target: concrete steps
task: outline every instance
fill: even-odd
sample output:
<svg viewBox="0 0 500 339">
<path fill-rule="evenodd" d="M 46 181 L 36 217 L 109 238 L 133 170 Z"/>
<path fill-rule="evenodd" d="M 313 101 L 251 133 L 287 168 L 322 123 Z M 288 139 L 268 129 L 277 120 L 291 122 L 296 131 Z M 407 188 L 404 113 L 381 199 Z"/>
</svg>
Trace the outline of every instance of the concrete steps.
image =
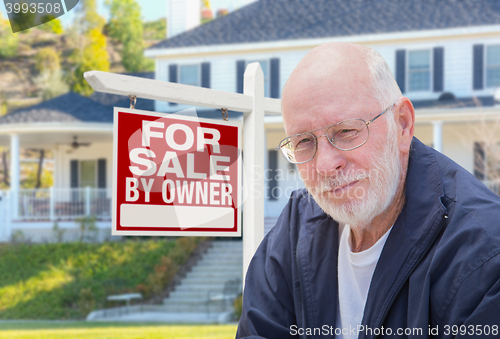
<svg viewBox="0 0 500 339">
<path fill-rule="evenodd" d="M 226 300 L 213 300 L 208 302 L 209 295 L 223 295 L 224 287 L 225 282 L 232 279 L 239 279 L 241 285 L 242 273 L 242 241 L 214 241 L 212 246 L 185 277 L 168 298 L 164 299 L 164 304 L 161 309 L 167 312 L 183 313 L 187 318 L 192 314 L 206 313 L 208 317 L 210 312 L 212 314 L 227 312 L 231 312 L 233 308 L 231 302 Z"/>
</svg>

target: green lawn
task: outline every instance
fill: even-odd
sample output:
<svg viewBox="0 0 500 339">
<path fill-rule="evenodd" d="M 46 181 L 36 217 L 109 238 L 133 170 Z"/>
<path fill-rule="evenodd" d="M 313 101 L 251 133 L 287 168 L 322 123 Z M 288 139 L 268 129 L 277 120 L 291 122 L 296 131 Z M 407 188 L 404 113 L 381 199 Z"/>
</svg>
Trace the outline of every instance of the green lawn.
<svg viewBox="0 0 500 339">
<path fill-rule="evenodd" d="M 106 323 L 91 323 L 80 321 L 82 322 L 4 322 L 0 323 L 0 338 L 41 339 L 196 339 L 200 338 L 219 339 L 231 339 L 235 337 L 237 325 L 180 325 L 146 324 Z"/>
</svg>

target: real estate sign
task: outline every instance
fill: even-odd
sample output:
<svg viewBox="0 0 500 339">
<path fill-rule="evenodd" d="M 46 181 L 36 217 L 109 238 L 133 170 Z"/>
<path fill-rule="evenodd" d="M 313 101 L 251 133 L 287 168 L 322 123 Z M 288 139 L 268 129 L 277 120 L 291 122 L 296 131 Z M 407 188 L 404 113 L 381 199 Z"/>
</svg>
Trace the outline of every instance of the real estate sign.
<svg viewBox="0 0 500 339">
<path fill-rule="evenodd" d="M 241 124 L 232 122 L 211 120 L 172 114 L 156 113 L 131 109 L 115 108 L 114 113 L 113 225 L 112 235 L 215 236 L 240 236 L 241 174 Z"/>
</svg>

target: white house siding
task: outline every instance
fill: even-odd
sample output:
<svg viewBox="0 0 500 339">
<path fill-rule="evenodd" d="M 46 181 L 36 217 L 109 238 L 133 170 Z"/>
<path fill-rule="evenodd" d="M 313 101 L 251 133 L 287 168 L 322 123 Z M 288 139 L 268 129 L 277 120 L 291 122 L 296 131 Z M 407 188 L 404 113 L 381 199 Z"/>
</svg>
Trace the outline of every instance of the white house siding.
<svg viewBox="0 0 500 339">
<path fill-rule="evenodd" d="M 112 143 L 93 143 L 88 147 L 80 147 L 75 150 L 69 147 L 60 147 L 57 153 L 56 164 L 56 171 L 59 175 L 56 177 L 58 182 L 54 182 L 54 188 L 69 188 L 71 183 L 70 174 L 71 176 L 70 163 L 71 160 L 89 160 L 106 159 L 106 184 L 107 188 L 112 188 L 113 158 L 112 159 L 113 152 L 113 147 Z"/>
<path fill-rule="evenodd" d="M 500 44 L 500 37 L 483 37 L 481 38 L 467 38 L 447 41 L 444 45 L 445 49 L 445 91 L 453 93 L 458 97 L 462 97 L 475 95 L 478 96 L 491 95 L 494 89 L 473 90 L 473 46 L 477 44 L 491 45 Z"/>
<path fill-rule="evenodd" d="M 475 140 L 476 142 L 479 136 L 475 129 L 479 127 L 478 124 L 462 123 L 450 123 L 452 122 L 443 124 L 443 135 L 445 135 L 443 146 L 443 153 L 463 167 L 471 173 L 474 173 L 474 161 L 473 146 Z M 471 129 L 472 126 L 476 126 L 475 127 Z"/>
<path fill-rule="evenodd" d="M 230 55 L 228 56 L 224 55 L 216 58 L 205 60 L 211 63 L 211 88 L 224 91 L 232 92 L 236 92 L 236 61 L 240 59 L 238 55 Z"/>
<path fill-rule="evenodd" d="M 168 61 L 167 63 L 165 59 L 156 59 L 155 72 L 155 79 L 161 81 L 168 81 Z M 168 103 L 167 103 L 163 101 L 155 101 L 155 110 L 161 112 L 162 112 L 166 111 Z"/>
<path fill-rule="evenodd" d="M 414 136 L 418 138 L 421 142 L 429 146 L 433 146 L 433 125 L 430 123 L 416 123 L 415 125 L 414 132 Z"/>
<path fill-rule="evenodd" d="M 308 48 L 307 50 L 287 51 L 278 56 L 280 59 L 280 86 L 282 91 L 283 87 L 288 79 L 293 70 L 298 64 L 303 57 L 310 51 Z"/>
</svg>

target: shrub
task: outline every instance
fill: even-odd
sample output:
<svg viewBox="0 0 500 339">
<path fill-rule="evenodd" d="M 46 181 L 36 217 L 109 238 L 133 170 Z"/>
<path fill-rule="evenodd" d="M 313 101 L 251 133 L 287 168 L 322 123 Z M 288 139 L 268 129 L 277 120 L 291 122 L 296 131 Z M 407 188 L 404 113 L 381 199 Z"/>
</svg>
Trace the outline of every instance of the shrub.
<svg viewBox="0 0 500 339">
<path fill-rule="evenodd" d="M 59 55 L 55 49 L 50 47 L 46 47 L 41 49 L 35 56 L 35 68 L 40 74 L 44 71 L 48 71 L 53 72 L 60 69 L 60 60 Z"/>
<path fill-rule="evenodd" d="M 9 58 L 17 55 L 19 39 L 18 35 L 13 33 L 8 20 L 4 20 L 0 12 L 0 58 Z"/>
<path fill-rule="evenodd" d="M 234 309 L 234 314 L 236 318 L 236 319 L 240 319 L 242 312 L 242 294 L 240 294 L 234 301 L 234 305 L 233 303 Z"/>
</svg>

